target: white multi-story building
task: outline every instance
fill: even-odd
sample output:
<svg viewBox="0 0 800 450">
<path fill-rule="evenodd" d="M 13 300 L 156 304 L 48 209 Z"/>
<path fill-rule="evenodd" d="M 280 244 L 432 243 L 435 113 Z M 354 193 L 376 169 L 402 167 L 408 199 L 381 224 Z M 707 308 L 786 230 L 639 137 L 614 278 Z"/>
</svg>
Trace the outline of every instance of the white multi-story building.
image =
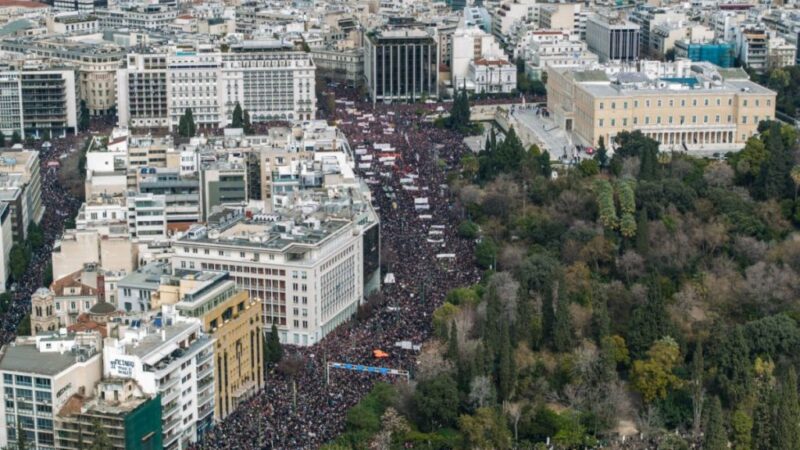
<svg viewBox="0 0 800 450">
<path fill-rule="evenodd" d="M 516 89 L 517 85 L 517 74 L 516 65 L 505 59 L 494 59 L 480 58 L 470 62 L 469 67 L 468 84 L 473 84 L 475 93 L 510 93 Z"/>
<path fill-rule="evenodd" d="M 200 438 L 213 424 L 214 406 L 214 340 L 203 333 L 202 323 L 198 319 L 182 317 L 175 313 L 174 308 L 164 307 L 161 317 L 128 316 L 121 322 L 113 324 L 103 348 L 103 377 L 110 378 L 135 379 L 145 394 L 160 394 L 162 409 L 163 450 L 185 449 Z"/>
<path fill-rule="evenodd" d="M 222 127 L 229 125 L 237 102 L 248 112 L 253 122 L 272 120 L 311 120 L 316 112 L 315 79 L 315 65 L 310 55 L 281 42 L 246 42 L 232 46 L 229 52 L 187 50 L 172 48 L 144 54 L 132 54 L 128 56 L 128 67 L 118 72 L 119 122 L 121 126 L 144 127 L 177 127 L 181 116 L 190 108 L 197 126 Z"/>
<path fill-rule="evenodd" d="M 532 43 L 525 57 L 526 64 L 525 69 L 526 74 L 533 79 L 541 79 L 541 75 L 546 71 L 548 67 L 564 68 L 569 67 L 588 67 L 599 63 L 599 57 L 588 50 L 585 42 L 577 40 L 567 40 L 554 43 L 550 42 L 540 43 Z"/>
<path fill-rule="evenodd" d="M 4 406 L 0 408 L 0 420 L 4 424 L 0 429 L 0 448 L 17 448 L 17 433 L 20 428 L 25 435 L 26 447 L 38 450 L 55 450 L 54 422 L 56 415 L 73 394 L 89 394 L 101 377 L 102 369 L 100 337 L 98 333 L 83 333 L 69 334 L 65 332 L 39 335 L 34 337 L 20 337 L 14 342 L 3 347 L 0 356 L 0 372 L 5 401 Z"/>
<path fill-rule="evenodd" d="M 11 209 L 7 203 L 0 203 L 0 289 L 0 293 L 5 292 L 6 286 L 6 282 L 10 275 L 10 252 L 13 245 L 13 235 L 12 228 Z"/>
<path fill-rule="evenodd" d="M 450 60 L 452 84 L 455 89 L 461 87 L 469 75 L 471 62 L 477 59 L 486 58 L 499 58 L 504 57 L 504 53 L 494 36 L 476 27 L 460 28 L 453 33 L 452 39 L 451 62 Z"/>
<path fill-rule="evenodd" d="M 132 238 L 136 238 L 140 241 L 165 240 L 167 236 L 166 215 L 166 199 L 164 195 L 144 194 L 129 193 L 126 199 L 128 214 L 127 216 L 129 232 Z"/>
<path fill-rule="evenodd" d="M 208 226 L 196 225 L 174 243 L 173 269 L 187 271 L 212 270 L 229 272 L 239 288 L 249 290 L 251 297 L 262 299 L 264 328 L 269 330 L 273 323 L 278 327 L 281 342 L 299 345 L 313 345 L 354 314 L 365 293 L 378 286 L 379 234 L 378 218 L 371 205 L 369 191 L 358 182 L 343 153 L 319 153 L 314 154 L 314 160 L 297 161 L 273 171 L 272 190 L 273 213 L 267 214 L 253 214 L 250 220 L 239 210 L 229 210 L 209 217 Z"/>
</svg>

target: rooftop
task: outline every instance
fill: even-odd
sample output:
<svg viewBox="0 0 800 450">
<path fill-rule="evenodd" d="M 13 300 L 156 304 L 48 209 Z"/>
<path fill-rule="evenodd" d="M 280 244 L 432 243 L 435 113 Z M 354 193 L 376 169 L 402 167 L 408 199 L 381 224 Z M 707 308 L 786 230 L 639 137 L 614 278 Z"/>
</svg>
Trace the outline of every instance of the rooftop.
<svg viewBox="0 0 800 450">
<path fill-rule="evenodd" d="M 62 372 L 70 367 L 75 363 L 82 362 L 94 355 L 93 351 L 86 349 L 75 351 L 61 353 L 57 352 L 40 352 L 34 344 L 17 344 L 13 343 L 4 346 L 4 352 L 0 358 L 0 370 L 5 371 L 32 373 L 47 376 L 54 376 Z"/>
</svg>

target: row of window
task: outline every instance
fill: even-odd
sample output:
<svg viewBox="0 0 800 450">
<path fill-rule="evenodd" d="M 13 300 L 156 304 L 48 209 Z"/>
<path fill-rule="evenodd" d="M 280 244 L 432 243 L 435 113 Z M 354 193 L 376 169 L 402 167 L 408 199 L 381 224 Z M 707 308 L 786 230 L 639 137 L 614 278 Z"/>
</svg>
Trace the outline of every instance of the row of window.
<svg viewBox="0 0 800 450">
<path fill-rule="evenodd" d="M 710 99 L 707 98 L 703 100 L 703 106 L 710 106 L 711 104 Z M 667 101 L 669 107 L 675 107 L 675 101 L 673 98 Z M 645 108 L 651 107 L 651 100 L 648 99 L 644 101 Z M 659 98 L 656 102 L 656 107 L 663 107 L 663 101 Z M 698 106 L 698 99 L 694 98 L 691 102 L 691 106 Z M 680 99 L 680 107 L 686 107 L 686 99 Z M 633 100 L 633 108 L 639 108 L 639 100 Z M 622 102 L 623 109 L 627 109 L 629 104 L 628 100 Z M 722 101 L 719 97 L 715 100 L 716 106 L 721 106 Z M 727 103 L 728 106 L 733 106 L 733 98 L 728 98 Z M 747 99 L 743 99 L 742 107 L 747 107 L 749 103 Z M 754 103 L 756 107 L 759 107 L 761 102 L 760 99 L 755 99 Z M 606 102 L 599 102 L 599 109 L 603 110 Z M 772 102 L 771 99 L 766 99 L 766 106 L 772 106 Z M 616 102 L 611 102 L 610 105 L 611 109 L 616 109 Z"/>
<path fill-rule="evenodd" d="M 33 377 L 29 376 L 21 375 L 13 375 L 8 373 L 4 373 L 3 376 L 4 385 L 9 386 L 15 384 L 21 386 L 32 386 L 34 381 Z M 51 387 L 51 383 L 50 379 L 35 377 L 35 387 L 39 388 L 48 389 Z"/>
<path fill-rule="evenodd" d="M 681 115 L 676 123 L 682 125 L 686 124 L 686 116 Z M 621 118 L 621 127 L 628 127 L 628 118 Z M 690 124 L 698 124 L 698 116 L 692 115 Z M 708 115 L 704 115 L 702 119 L 702 124 L 708 124 L 710 119 Z M 644 119 L 644 125 L 651 125 L 651 118 L 647 115 Z M 753 116 L 752 124 L 758 124 L 761 118 L 760 116 Z M 610 126 L 613 127 L 617 126 L 617 119 L 612 118 L 609 121 Z M 656 126 L 662 124 L 662 117 L 657 115 L 655 122 Z M 714 123 L 721 124 L 721 116 L 717 114 L 714 118 Z M 675 121 L 673 116 L 668 116 L 666 124 L 673 124 Z M 741 116 L 741 124 L 748 124 L 748 116 Z M 632 124 L 634 126 L 639 125 L 638 117 L 632 117 Z M 602 128 L 605 124 L 605 119 L 598 119 L 598 126 Z M 726 123 L 731 124 L 733 123 L 733 116 L 728 114 Z M 765 116 L 763 120 L 770 120 L 770 116 Z"/>
</svg>

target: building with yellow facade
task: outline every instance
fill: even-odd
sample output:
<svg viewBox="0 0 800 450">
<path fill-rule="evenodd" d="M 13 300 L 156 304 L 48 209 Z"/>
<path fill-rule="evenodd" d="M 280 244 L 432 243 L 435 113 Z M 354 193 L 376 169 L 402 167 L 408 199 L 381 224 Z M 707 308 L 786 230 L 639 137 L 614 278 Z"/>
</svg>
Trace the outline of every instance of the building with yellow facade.
<svg viewBox="0 0 800 450">
<path fill-rule="evenodd" d="M 680 60 L 673 63 L 640 62 L 639 71 L 630 72 L 621 67 L 589 70 L 549 67 L 547 80 L 548 108 L 557 124 L 573 136 L 575 143 L 591 146 L 597 146 L 601 137 L 606 144 L 613 143 L 618 132 L 638 130 L 660 142 L 662 150 L 697 152 L 723 152 L 740 150 L 749 137 L 757 133 L 758 122 L 775 118 L 776 93 L 751 81 L 742 69 L 723 69 L 708 63 L 693 63 L 687 60 Z"/>
<path fill-rule="evenodd" d="M 260 300 L 251 298 L 246 290 L 238 290 L 226 272 L 204 271 L 181 276 L 178 284 L 180 300 L 174 306 L 181 315 L 198 318 L 202 321 L 204 331 L 215 339 L 215 420 L 222 420 L 236 408 L 239 403 L 248 398 L 263 386 L 263 377 L 261 307 Z"/>
</svg>

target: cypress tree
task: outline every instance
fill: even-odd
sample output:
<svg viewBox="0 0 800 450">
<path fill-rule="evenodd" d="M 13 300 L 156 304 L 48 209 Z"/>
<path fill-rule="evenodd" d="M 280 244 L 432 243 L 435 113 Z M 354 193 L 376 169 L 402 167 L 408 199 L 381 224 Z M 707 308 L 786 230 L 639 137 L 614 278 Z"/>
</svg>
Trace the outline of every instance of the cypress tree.
<svg viewBox="0 0 800 450">
<path fill-rule="evenodd" d="M 594 337 L 597 343 L 601 343 L 602 339 L 610 334 L 610 319 L 608 313 L 607 305 L 604 300 L 600 300 L 595 303 L 592 318 L 592 326 Z"/>
<path fill-rule="evenodd" d="M 605 139 L 601 136 L 598 143 L 598 147 L 594 157 L 598 164 L 601 168 L 605 167 L 608 161 L 608 155 L 604 140 Z"/>
<path fill-rule="evenodd" d="M 234 110 L 232 114 L 231 126 L 234 128 L 243 128 L 243 114 L 241 105 L 237 102 L 235 106 Z"/>
<path fill-rule="evenodd" d="M 703 443 L 703 450 L 727 450 L 727 446 L 728 442 L 723 420 L 721 403 L 719 398 L 715 396 L 710 400 L 708 407 L 708 412 L 705 425 L 705 433 Z"/>
<path fill-rule="evenodd" d="M 457 327 L 454 321 L 451 325 L 448 341 L 448 346 L 447 351 L 445 356 L 450 360 L 454 362 L 458 361 L 459 353 L 458 342 Z"/>
<path fill-rule="evenodd" d="M 754 408 L 753 417 L 752 441 L 754 450 L 772 450 L 775 439 L 775 429 L 774 424 L 777 419 L 777 412 L 779 400 L 776 390 L 766 381 L 760 384 L 757 400 Z"/>
<path fill-rule="evenodd" d="M 646 207 L 640 210 L 638 214 L 637 223 L 636 240 L 635 244 L 637 252 L 644 258 L 649 252 L 649 224 Z"/>
<path fill-rule="evenodd" d="M 552 288 L 551 288 L 542 293 L 542 333 L 544 341 L 549 343 L 553 343 L 554 334 L 555 314 L 553 303 L 553 297 L 554 293 Z"/>
<path fill-rule="evenodd" d="M 277 327 L 275 323 L 273 323 L 268 337 L 267 348 L 267 354 L 269 358 L 269 362 L 273 364 L 277 364 L 281 360 L 283 355 L 283 351 L 280 342 Z M 266 360 L 265 363 L 266 366 Z"/>
<path fill-rule="evenodd" d="M 559 298 L 558 306 L 555 312 L 554 335 L 553 341 L 555 350 L 559 352 L 567 352 L 572 350 L 574 343 L 571 319 L 569 308 L 569 302 L 565 295 L 560 295 Z"/>
<path fill-rule="evenodd" d="M 696 436 L 700 430 L 705 393 L 704 386 L 704 364 L 702 343 L 698 340 L 693 355 L 692 366 L 691 390 L 693 409 L 693 430 Z"/>
<path fill-rule="evenodd" d="M 516 376 L 508 326 L 507 322 L 503 322 L 501 337 L 498 367 L 498 394 L 501 400 L 505 400 L 509 399 L 512 393 Z"/>
<path fill-rule="evenodd" d="M 777 450 L 793 450 L 800 449 L 800 404 L 798 403 L 797 380 L 797 375 L 794 368 L 791 366 L 784 381 L 781 385 L 781 393 L 778 404 L 778 414 L 776 418 L 775 429 L 775 437 L 774 448 Z"/>
<path fill-rule="evenodd" d="M 547 177 L 545 178 L 550 178 L 552 170 L 551 171 L 550 153 L 546 150 L 540 154 L 539 158 L 539 164 L 542 176 Z"/>
<path fill-rule="evenodd" d="M 752 368 L 752 363 L 750 359 L 750 349 L 743 330 L 743 326 L 736 326 L 733 331 L 721 341 L 717 348 L 718 361 L 717 380 L 728 404 L 735 405 L 741 402 L 750 391 L 753 379 Z"/>
<path fill-rule="evenodd" d="M 252 134 L 253 132 L 251 120 L 249 112 L 245 109 L 243 112 L 243 124 L 242 124 L 244 131 L 245 134 Z"/>
</svg>

